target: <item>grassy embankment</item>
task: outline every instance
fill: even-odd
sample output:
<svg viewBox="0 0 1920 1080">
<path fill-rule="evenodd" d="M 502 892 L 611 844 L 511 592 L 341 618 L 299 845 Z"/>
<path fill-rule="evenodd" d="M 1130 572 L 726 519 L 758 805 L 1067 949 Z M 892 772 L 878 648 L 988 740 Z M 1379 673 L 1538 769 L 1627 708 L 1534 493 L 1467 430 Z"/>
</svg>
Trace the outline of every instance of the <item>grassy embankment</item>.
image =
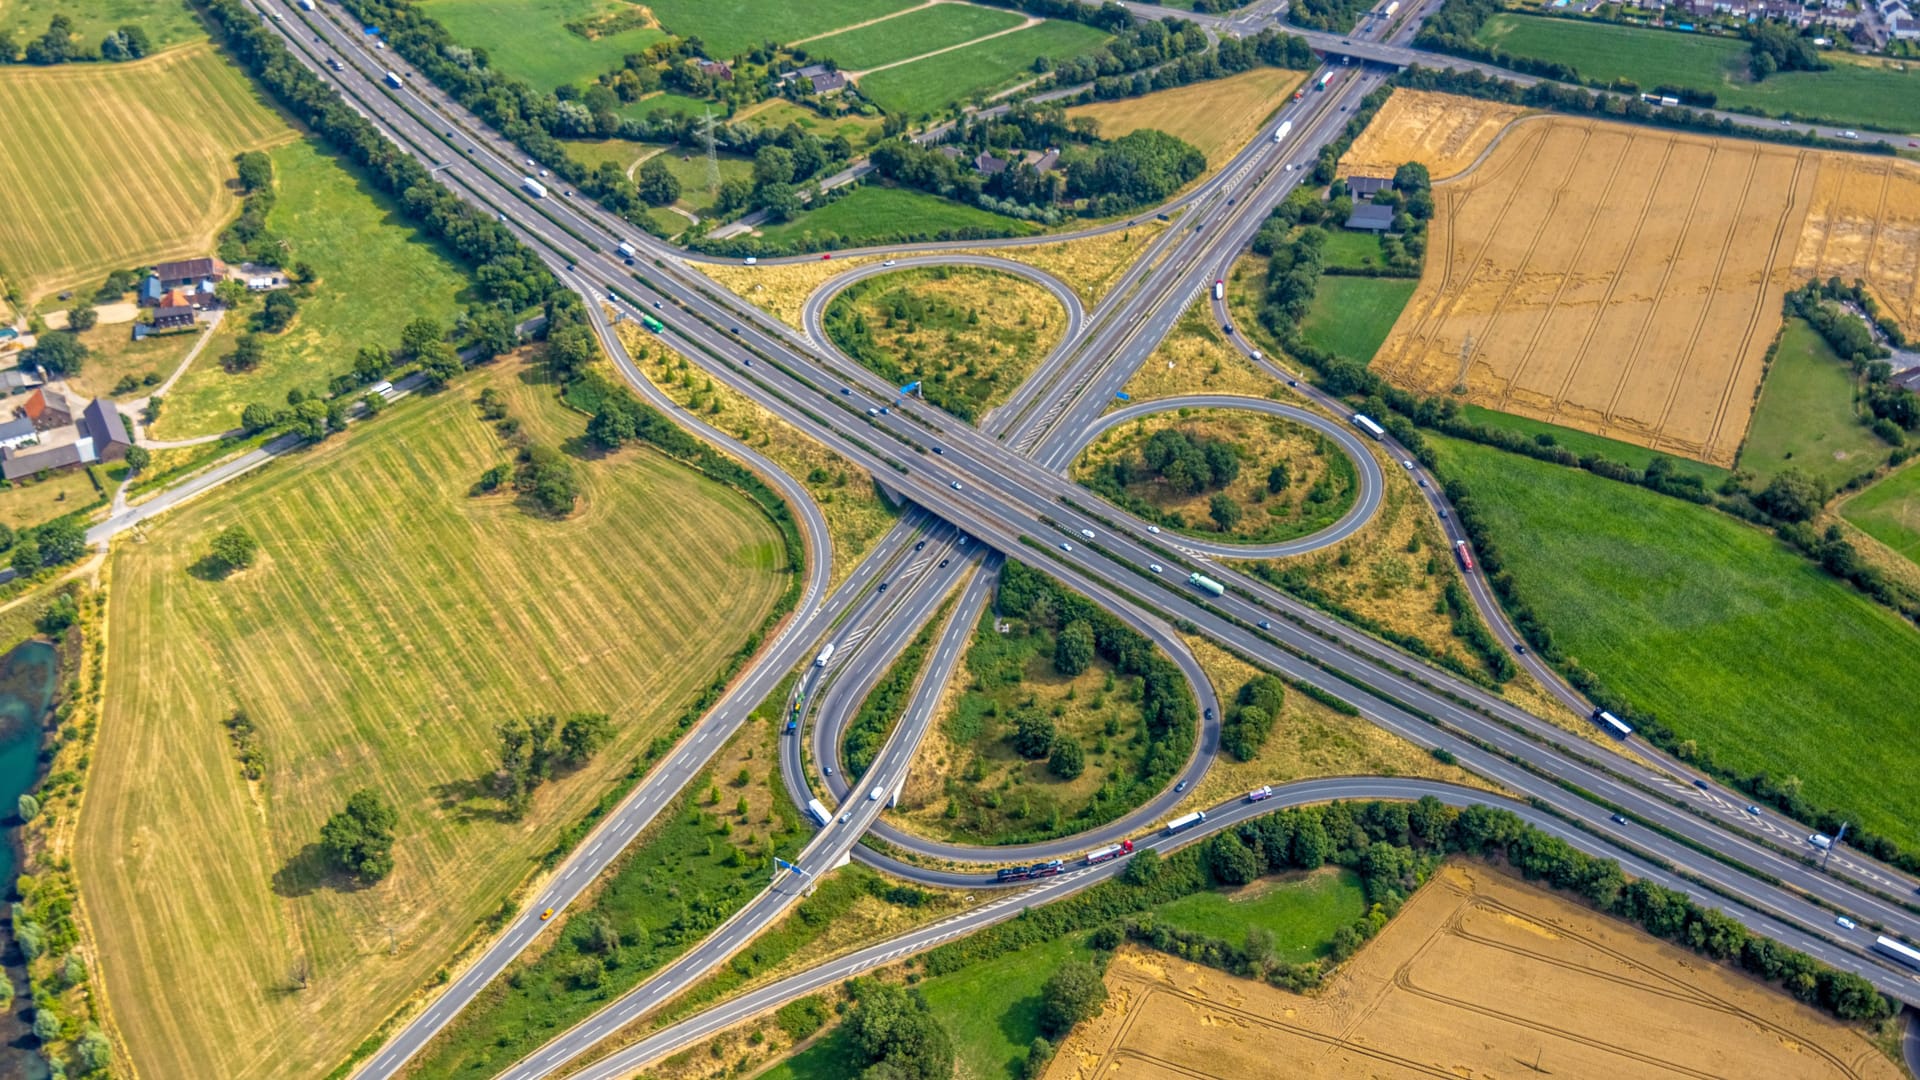
<svg viewBox="0 0 1920 1080">
<path fill-rule="evenodd" d="M 1861 422 L 1855 406 L 1856 379 L 1851 370 L 1806 321 L 1794 318 L 1786 324 L 1765 380 L 1738 461 L 1739 468 L 1753 474 L 1756 488 L 1763 487 L 1772 476 L 1790 467 L 1806 472 L 1831 490 L 1885 462 L 1890 447 Z"/>
<path fill-rule="evenodd" d="M 468 491 L 486 468 L 511 459 L 507 444 L 469 403 L 482 386 L 500 390 L 523 434 L 544 445 L 577 448 L 584 424 L 530 368 L 505 360 L 436 397 L 399 404 L 394 414 L 239 482 L 218 500 L 194 502 L 112 555 L 107 690 L 76 860 L 118 1025 L 141 1072 L 157 1075 L 320 1075 L 343 1059 L 381 1017 L 423 985 L 516 893 L 566 828 L 593 807 L 766 617 L 787 586 L 780 534 L 753 504 L 644 448 L 575 463 L 583 493 L 575 514 L 558 522 L 517 507 L 511 494 L 474 498 Z M 525 818 L 509 821 L 491 790 L 498 723 L 514 716 L 575 710 L 610 712 L 615 740 L 588 765 L 541 788 Z M 375 788 L 399 812 L 394 873 L 376 886 L 353 889 L 327 872 L 315 845 L 321 822 L 359 787 Z M 262 540 L 257 564 L 222 580 L 199 571 L 213 532 L 242 521 Z M 245 780 L 224 722 L 239 708 L 253 720 L 268 762 L 261 781 Z M 294 991 L 288 973 L 301 963 L 312 971 L 307 988 Z M 636 564 L 673 572 L 634 574 Z"/>
<path fill-rule="evenodd" d="M 639 53 L 668 36 L 654 23 L 619 17 L 638 11 L 633 5 L 607 0 L 421 0 L 420 8 L 444 26 L 455 41 L 467 47 L 485 49 L 491 67 L 508 76 L 525 81 L 538 90 L 549 91 L 565 84 L 584 88 L 602 73 L 620 69 L 625 55 Z M 620 20 L 606 25 L 613 32 L 584 36 L 566 28 L 569 23 L 589 25 L 609 16 Z"/>
</svg>

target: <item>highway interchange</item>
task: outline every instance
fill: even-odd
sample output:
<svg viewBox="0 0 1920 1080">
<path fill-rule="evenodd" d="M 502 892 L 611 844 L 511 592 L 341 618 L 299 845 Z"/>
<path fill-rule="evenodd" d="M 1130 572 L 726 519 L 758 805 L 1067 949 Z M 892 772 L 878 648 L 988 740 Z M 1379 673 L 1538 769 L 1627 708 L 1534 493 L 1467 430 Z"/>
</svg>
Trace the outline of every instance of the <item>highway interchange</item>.
<svg viewBox="0 0 1920 1080">
<path fill-rule="evenodd" d="M 546 908 L 564 909 L 673 799 L 787 673 L 806 665 L 824 642 L 860 633 L 832 666 L 811 674 L 811 755 L 789 738 L 782 769 L 795 800 L 821 794 L 844 805 L 795 861 L 806 874 L 784 874 L 728 923 L 645 983 L 508 1071 L 514 1078 L 551 1075 L 710 970 L 786 911 L 809 878 L 852 856 L 928 884 L 986 884 L 990 875 L 928 868 L 855 843 L 869 829 L 904 852 L 987 865 L 1033 853 L 931 846 L 880 821 L 887 795 L 898 789 L 976 614 L 987 599 L 998 557 L 1030 562 L 1128 621 L 1181 664 L 1210 717 L 1219 709 L 1174 624 L 1353 704 L 1365 718 L 1424 747 L 1449 749 L 1464 766 L 1537 805 L 1498 801 L 1574 844 L 1683 891 L 1833 965 L 1859 971 L 1902 1000 L 1920 1000 L 1920 984 L 1867 953 L 1872 934 L 1835 928 L 1835 910 L 1920 940 L 1920 920 L 1904 901 L 1913 883 L 1882 865 L 1835 856 L 1832 877 L 1814 868 L 1800 830 L 1756 817 L 1635 741 L 1643 762 L 1590 742 L 1298 603 L 1223 564 L 1228 554 L 1197 540 L 1163 535 L 1066 480 L 1061 471 L 1099 427 L 1109 402 L 1197 296 L 1229 267 L 1276 202 L 1304 177 L 1306 164 L 1386 73 L 1370 66 L 1331 64 L 1341 81 L 1282 112 L 1295 126 L 1284 144 L 1260 137 L 1167 210 L 1175 218 L 1091 313 L 1065 290 L 1071 330 L 1035 377 L 977 431 L 908 399 L 835 351 L 817 333 L 817 304 L 803 329 L 788 328 L 686 266 L 681 254 L 579 198 L 532 199 L 518 188 L 519 152 L 333 13 L 256 0 L 295 53 L 398 144 L 435 165 L 441 183 L 503 220 L 572 287 L 625 315 L 651 310 L 668 323 L 663 340 L 719 380 L 867 470 L 915 507 L 834 590 L 824 522 L 800 485 L 753 451 L 678 408 L 639 373 L 599 302 L 587 304 L 604 348 L 637 395 L 756 470 L 792 504 L 812 556 L 798 609 L 717 704 L 539 887 L 493 942 L 367 1060 L 356 1076 L 390 1077 L 538 936 Z M 736 1018 L 1105 878 L 1118 863 L 1062 876 L 775 985 L 653 1035 L 581 1074 L 620 1076 Z M 814 770 L 836 761 L 839 734 L 870 688 L 955 589 L 961 590 L 906 712 L 858 788 Z M 1490 798 L 1459 787 L 1365 778 L 1292 785 L 1274 803 L 1436 794 L 1450 803 Z M 1327 417 L 1345 413 L 1302 384 L 1300 404 L 1276 403 L 1339 437 L 1377 500 L 1382 477 L 1373 449 Z M 1171 790 L 1120 823 L 1032 851 L 1066 855 L 1150 825 L 1181 799 Z M 1203 828 L 1148 844 L 1187 843 L 1269 807 L 1217 806 Z M 1197 780 L 1215 753 L 1217 726 L 1204 725 L 1182 779 Z M 1468 574 L 1476 602 L 1495 631 L 1512 636 L 1483 582 Z M 1191 568 L 1227 583 L 1227 596 L 1208 599 L 1183 585 Z M 1353 37 L 1347 54 L 1392 61 L 1404 48 Z M 1530 656 L 1518 659 L 1580 714 L 1586 707 Z M 1357 514 L 1309 542 L 1325 544 L 1366 519 Z M 635 268 L 609 253 L 622 240 L 642 252 Z M 408 76 L 399 92 L 380 84 L 385 69 Z M 899 248 L 901 263 L 964 259 L 915 255 Z M 1626 829 L 1607 820 L 1615 809 L 1636 822 Z M 1416 53 L 1429 66 L 1466 65 Z M 1261 357 L 1275 378 L 1295 377 Z M 1393 28 L 1408 38 L 1415 18 Z"/>
</svg>

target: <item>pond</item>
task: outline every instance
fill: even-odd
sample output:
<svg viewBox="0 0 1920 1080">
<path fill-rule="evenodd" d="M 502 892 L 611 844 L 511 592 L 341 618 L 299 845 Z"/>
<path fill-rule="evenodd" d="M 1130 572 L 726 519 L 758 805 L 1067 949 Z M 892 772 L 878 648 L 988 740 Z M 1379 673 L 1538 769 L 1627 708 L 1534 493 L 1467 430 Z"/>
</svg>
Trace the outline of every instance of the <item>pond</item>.
<svg viewBox="0 0 1920 1080">
<path fill-rule="evenodd" d="M 0 821 L 6 822 L 7 842 L 0 845 L 0 879 L 10 895 L 18 872 L 17 828 L 20 824 L 15 811 L 19 796 L 31 790 L 39 780 L 43 722 L 57 686 L 58 651 L 46 642 L 33 641 L 22 644 L 0 659 Z M 37 1080 L 47 1072 L 32 1048 L 35 1044 L 26 1019 L 30 1015 L 23 959 L 14 944 L 9 930 L 0 940 L 0 961 L 4 961 L 4 976 L 15 985 L 14 1008 L 0 1015 L 0 1080 Z"/>
</svg>

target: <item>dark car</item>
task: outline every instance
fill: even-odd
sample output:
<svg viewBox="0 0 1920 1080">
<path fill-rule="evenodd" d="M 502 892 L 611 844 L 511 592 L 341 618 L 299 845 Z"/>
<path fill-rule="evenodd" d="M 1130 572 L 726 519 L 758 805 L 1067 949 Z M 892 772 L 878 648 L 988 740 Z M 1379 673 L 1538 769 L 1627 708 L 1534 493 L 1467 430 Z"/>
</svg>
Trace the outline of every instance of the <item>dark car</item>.
<svg viewBox="0 0 1920 1080">
<path fill-rule="evenodd" d="M 1263 630 L 1271 630 L 1271 623 L 1267 620 L 1260 620 L 1258 626 Z"/>
<path fill-rule="evenodd" d="M 877 592 L 882 593 L 886 592 L 890 583 L 886 582 L 881 582 L 877 588 Z"/>
<path fill-rule="evenodd" d="M 926 545 L 926 540 L 920 540 L 914 546 L 914 551 L 917 552 L 923 550 Z"/>
<path fill-rule="evenodd" d="M 846 387 L 841 387 L 840 393 L 844 396 L 850 396 L 851 392 L 850 388 Z"/>
<path fill-rule="evenodd" d="M 1629 824 L 1628 819 L 1620 814 L 1616 813 L 1609 816 L 1610 820 L 1617 824 L 1624 825 Z"/>
<path fill-rule="evenodd" d="M 944 568 L 948 566 L 950 562 L 950 558 L 943 558 L 939 564 L 939 568 Z"/>
<path fill-rule="evenodd" d="M 944 455 L 944 448 L 936 446 L 932 448 L 932 452 L 940 455 Z"/>
<path fill-rule="evenodd" d="M 1214 718 L 1214 711 L 1210 708 L 1204 709 L 1204 718 L 1208 721 L 1212 721 Z"/>
<path fill-rule="evenodd" d="M 1703 790 L 1709 790 L 1709 784 L 1704 779 L 1695 779 L 1693 782 L 1694 786 Z"/>
</svg>

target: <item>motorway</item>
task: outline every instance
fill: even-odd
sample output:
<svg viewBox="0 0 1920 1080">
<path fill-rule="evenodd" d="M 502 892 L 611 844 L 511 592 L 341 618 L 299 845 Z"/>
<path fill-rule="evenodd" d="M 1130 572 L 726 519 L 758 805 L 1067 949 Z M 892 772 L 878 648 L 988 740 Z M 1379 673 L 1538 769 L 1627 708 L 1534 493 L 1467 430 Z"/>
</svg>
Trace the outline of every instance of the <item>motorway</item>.
<svg viewBox="0 0 1920 1080">
<path fill-rule="evenodd" d="M 517 167 L 493 136 L 436 91 L 390 93 L 377 85 L 378 72 L 400 61 L 358 50 L 353 32 L 316 17 L 317 43 L 288 27 L 290 43 L 391 137 L 443 166 L 435 174 L 453 191 L 499 214 L 570 283 L 596 299 L 614 293 L 622 310 L 672 306 L 666 340 L 713 375 L 873 473 L 913 502 L 1009 557 L 1032 563 L 1109 608 L 1153 622 L 1172 616 L 1270 666 L 1352 702 L 1369 718 L 1426 746 L 1459 746 L 1462 762 L 1577 819 L 1604 822 L 1604 811 L 1552 779 L 1561 775 L 1685 841 L 1635 828 L 1631 843 L 1706 878 L 1762 920 L 1776 918 L 1828 962 L 1862 971 L 1889 991 L 1913 999 L 1919 986 L 1862 954 L 1859 937 L 1836 933 L 1826 910 L 1804 900 L 1799 889 L 1914 936 L 1913 913 L 1812 871 L 1803 858 L 1741 835 L 1689 810 L 1689 794 L 1624 777 L 1631 763 L 1590 747 L 1565 747 L 1556 729 L 1526 731 L 1537 718 L 1339 626 L 1328 627 L 1239 581 L 1225 599 L 1204 601 L 1140 569 L 1151 559 L 1179 565 L 1185 553 L 1021 453 L 915 403 L 876 418 L 863 415 L 869 400 L 887 401 L 896 389 L 836 359 L 816 357 L 802 337 L 680 266 L 670 249 L 574 199 L 530 200 L 516 190 Z M 362 1075 L 387 1076 L 483 984 L 495 955 L 515 955 L 539 928 L 532 913 L 569 898 L 618 852 L 597 841 L 624 838 L 675 794 L 724 738 L 771 686 L 796 665 L 854 598 L 847 585 L 818 605 L 826 549 L 815 543 L 814 579 L 800 613 L 694 732 L 570 858 L 522 917 L 397 1039 L 379 1050 Z M 1048 460 L 1068 458 L 1075 415 L 1105 407 L 1104 386 L 1124 379 L 1149 334 L 1123 328 L 1168 318 L 1209 280 L 1192 269 L 1225 265 L 1283 185 L 1274 168 L 1290 147 L 1221 174 L 1252 187 L 1237 213 L 1167 231 L 1184 240 L 1160 262 L 1159 278 L 1125 294 L 1104 339 L 1134 343 L 1118 350 L 1083 349 L 1056 384 L 1014 430 L 1035 433 L 1026 444 Z M 597 303 L 587 305 L 605 346 L 635 390 L 690 428 L 697 424 L 640 378 Z M 1358 93 L 1371 77 L 1355 74 L 1340 92 L 1308 99 L 1313 112 L 1295 125 L 1297 144 L 1328 136 L 1344 120 L 1330 103 Z M 1703 856 L 1692 845 L 1722 849 L 1793 886 L 1775 886 Z M 649 265 L 634 274 L 604 252 L 612 237 L 641 247 Z M 347 71 L 333 77 L 319 63 L 327 54 L 343 57 Z M 1257 620 L 1279 614 L 1271 633 L 1254 629 Z M 1094 542 L 1066 542 L 1083 530 L 1096 533 Z M 739 450 L 708 428 L 701 435 Z"/>
</svg>

